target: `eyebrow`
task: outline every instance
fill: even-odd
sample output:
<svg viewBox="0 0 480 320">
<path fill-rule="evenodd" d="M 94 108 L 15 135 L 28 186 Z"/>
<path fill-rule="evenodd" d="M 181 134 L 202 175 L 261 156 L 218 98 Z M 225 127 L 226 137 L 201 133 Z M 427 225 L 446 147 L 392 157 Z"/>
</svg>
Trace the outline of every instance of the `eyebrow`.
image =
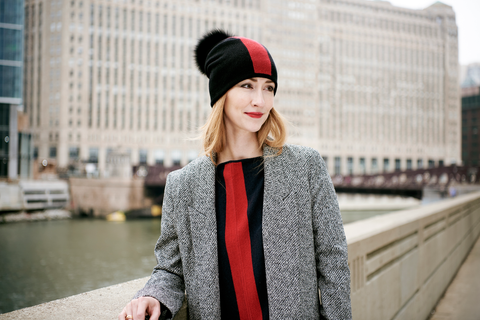
<svg viewBox="0 0 480 320">
<path fill-rule="evenodd" d="M 250 80 L 254 82 L 258 82 L 258 80 L 254 78 L 249 78 L 244 80 Z M 272 80 L 268 79 L 265 83 L 274 83 Z"/>
</svg>

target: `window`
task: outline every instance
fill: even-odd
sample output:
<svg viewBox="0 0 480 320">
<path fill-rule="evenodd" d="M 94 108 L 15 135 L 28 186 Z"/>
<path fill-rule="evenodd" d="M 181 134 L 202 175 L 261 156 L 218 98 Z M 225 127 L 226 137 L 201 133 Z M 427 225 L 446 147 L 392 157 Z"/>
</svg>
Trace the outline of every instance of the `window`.
<svg viewBox="0 0 480 320">
<path fill-rule="evenodd" d="M 145 149 L 140 149 L 139 152 L 139 164 L 143 164 L 143 165 L 147 163 L 147 157 L 148 151 Z"/>
<path fill-rule="evenodd" d="M 99 149 L 97 148 L 89 148 L 89 155 L 88 162 L 93 163 L 98 163 L 98 157 Z"/>
<path fill-rule="evenodd" d="M 165 152 L 163 150 L 159 149 L 157 150 L 155 150 L 154 155 L 155 164 L 162 164 L 163 166 L 165 156 Z"/>
<path fill-rule="evenodd" d="M 179 150 L 173 150 L 171 155 L 172 157 L 172 159 L 173 165 L 177 166 L 180 165 L 181 161 L 181 151 Z"/>
<path fill-rule="evenodd" d="M 49 158 L 55 159 L 57 155 L 57 148 L 55 147 L 50 147 L 49 150 Z"/>
<path fill-rule="evenodd" d="M 389 165 L 389 160 L 388 158 L 384 158 L 383 161 L 383 170 L 384 172 L 388 172 L 390 170 Z"/>
<path fill-rule="evenodd" d="M 365 158 L 363 158 L 363 157 L 359 159 L 359 165 L 360 173 L 362 174 L 366 174 L 366 171 Z"/>
<path fill-rule="evenodd" d="M 188 161 L 190 162 L 197 158 L 198 156 L 198 152 L 194 150 L 190 150 L 188 153 Z"/>
<path fill-rule="evenodd" d="M 407 164 L 406 168 L 407 166 L 407 170 L 412 170 L 412 161 L 411 159 L 407 159 L 406 164 Z"/>
<path fill-rule="evenodd" d="M 339 157 L 335 157 L 334 162 L 334 174 L 336 175 L 340 175 L 341 173 L 341 158 Z"/>
<path fill-rule="evenodd" d="M 428 168 L 434 168 L 435 166 L 435 161 L 430 159 L 429 161 L 428 159 Z"/>
<path fill-rule="evenodd" d="M 422 169 L 423 167 L 423 161 L 422 159 L 418 159 L 417 162 L 417 169 Z"/>
<path fill-rule="evenodd" d="M 371 167 L 372 173 L 377 173 L 378 171 L 378 163 L 376 158 L 372 158 L 371 161 Z"/>
<path fill-rule="evenodd" d="M 401 159 L 395 159 L 395 171 L 400 171 L 401 169 Z"/>
<path fill-rule="evenodd" d="M 100 5 L 98 8 L 98 23 L 99 27 L 102 27 L 102 16 L 103 10 L 102 12 L 103 7 Z"/>
<path fill-rule="evenodd" d="M 352 157 L 348 157 L 347 161 L 347 165 L 348 175 L 353 175 L 353 159 Z"/>
<path fill-rule="evenodd" d="M 77 147 L 69 147 L 69 159 L 72 160 L 78 160 L 79 156 L 79 148 Z"/>
</svg>

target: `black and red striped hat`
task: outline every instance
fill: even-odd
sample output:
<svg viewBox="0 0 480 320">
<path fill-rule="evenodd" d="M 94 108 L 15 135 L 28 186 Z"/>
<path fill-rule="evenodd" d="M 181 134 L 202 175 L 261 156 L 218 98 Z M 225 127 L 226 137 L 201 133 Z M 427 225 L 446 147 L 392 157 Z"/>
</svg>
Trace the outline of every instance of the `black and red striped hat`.
<svg viewBox="0 0 480 320">
<path fill-rule="evenodd" d="M 274 94 L 277 89 L 277 71 L 273 60 L 267 49 L 259 43 L 253 40 L 246 38 L 233 36 L 222 30 L 216 29 L 206 34 L 199 40 L 195 49 L 195 58 L 199 70 L 209 78 L 209 89 L 211 100 L 211 106 L 231 88 L 236 84 L 243 80 L 255 77 L 263 77 L 272 80 L 275 84 Z"/>
</svg>

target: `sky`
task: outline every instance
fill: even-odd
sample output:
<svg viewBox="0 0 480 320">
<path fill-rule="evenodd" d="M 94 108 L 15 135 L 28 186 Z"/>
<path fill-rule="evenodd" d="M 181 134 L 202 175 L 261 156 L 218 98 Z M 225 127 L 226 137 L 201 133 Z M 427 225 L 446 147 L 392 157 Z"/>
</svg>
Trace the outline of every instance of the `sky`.
<svg viewBox="0 0 480 320">
<path fill-rule="evenodd" d="M 475 62 L 480 63 L 480 0 L 442 0 L 441 2 L 452 7 L 456 15 L 456 19 L 458 30 L 459 52 L 459 61 L 461 65 L 466 65 Z M 436 2 L 438 0 L 386 0 L 395 6 L 413 9 L 422 9 L 427 7 Z"/>
</svg>

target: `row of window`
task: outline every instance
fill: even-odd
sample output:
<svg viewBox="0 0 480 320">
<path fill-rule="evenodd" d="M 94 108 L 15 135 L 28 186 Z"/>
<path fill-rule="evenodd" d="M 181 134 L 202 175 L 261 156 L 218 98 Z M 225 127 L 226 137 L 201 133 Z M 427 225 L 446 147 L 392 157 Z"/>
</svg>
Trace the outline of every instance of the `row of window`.
<svg viewBox="0 0 480 320">
<path fill-rule="evenodd" d="M 480 108 L 480 95 L 473 95 L 475 96 L 462 97 L 462 107 L 467 108 L 476 109 Z M 467 114 L 468 112 L 468 110 L 466 109 L 462 111 L 464 112 L 462 113 Z"/>
<path fill-rule="evenodd" d="M 0 18 L 0 23 L 12 24 L 23 25 L 24 21 L 24 5 L 23 1 L 1 1 L 1 6 L 2 6 Z"/>
<path fill-rule="evenodd" d="M 374 157 L 367 160 L 364 156 L 357 159 L 350 157 L 346 158 L 346 170 L 344 173 L 342 166 L 342 160 L 345 160 L 340 157 L 334 157 L 334 162 L 333 171 L 334 175 L 341 175 L 345 173 L 348 175 L 359 174 L 365 174 L 369 173 L 373 174 L 383 172 L 391 172 L 392 170 L 399 171 L 405 169 L 407 170 L 420 169 L 424 168 L 424 159 L 417 159 L 415 169 L 414 166 L 414 160 L 410 159 L 405 159 L 404 162 L 405 167 L 402 166 L 402 159 L 394 159 L 392 167 L 391 158 L 383 158 L 383 163 L 381 163 L 382 159 Z M 437 166 L 443 167 L 444 161 L 440 159 L 437 163 L 435 160 L 429 159 L 427 163 L 427 168 L 433 168 Z M 322 157 L 328 166 L 328 157 Z"/>
<path fill-rule="evenodd" d="M 138 164 L 146 166 L 150 151 L 152 153 L 153 163 L 158 164 L 163 164 L 168 153 L 163 149 L 157 149 L 153 150 L 143 149 L 139 149 L 137 154 Z M 100 148 L 96 147 L 88 147 L 88 157 L 82 160 L 86 162 L 98 164 L 99 158 Z M 168 154 L 170 157 L 172 165 L 180 165 L 182 157 L 182 150 L 171 150 Z M 76 146 L 71 146 L 69 149 L 68 157 L 70 161 L 76 161 L 80 160 L 80 148 Z M 56 146 L 50 146 L 48 154 L 49 159 L 56 159 L 58 155 Z M 191 161 L 198 156 L 198 151 L 194 150 L 189 150 L 186 154 L 188 161 Z M 107 160 L 114 150 L 110 148 L 105 149 Z M 34 147 L 33 155 L 34 159 L 38 159 L 38 147 Z M 132 149 L 126 149 L 125 153 L 132 156 Z"/>
<path fill-rule="evenodd" d="M 398 20 L 398 21 L 391 19 L 380 19 L 374 16 L 358 15 L 346 12 L 332 11 L 323 10 L 319 13 L 322 19 L 328 21 L 339 22 L 343 24 L 351 24 L 375 28 L 386 31 L 390 30 L 395 32 L 410 33 L 418 36 L 431 38 L 440 36 L 440 29 L 436 26 L 426 26 L 423 24 L 414 24 Z M 452 35 L 456 35 L 455 31 Z"/>
<path fill-rule="evenodd" d="M 195 0 L 194 2 L 208 4 L 207 3 L 215 4 L 219 4 L 232 5 L 236 7 L 249 8 L 255 8 L 260 9 L 260 0 Z M 144 6 L 148 9 L 154 6 L 156 8 L 160 8 L 160 4 L 163 3 L 163 8 L 165 9 L 169 8 L 176 9 L 176 2 L 167 1 L 163 0 L 164 1 L 138 0 L 115 0 L 115 2 L 134 5 L 139 6 Z M 75 0 L 72 0 L 70 4 L 72 8 L 75 7 L 76 3 Z M 79 0 L 78 5 L 81 9 L 84 2 Z M 58 2 L 61 3 L 61 1 Z"/>
<path fill-rule="evenodd" d="M 334 157 L 333 174 L 336 175 L 347 174 L 347 175 L 385 172 L 398 171 L 405 169 L 410 170 L 416 169 L 440 167 L 444 166 L 444 160 L 436 161 L 430 158 L 425 164 L 423 159 L 418 159 L 415 161 L 411 159 L 401 159 L 379 158 L 373 157 L 369 159 L 362 157 L 357 158 L 349 157 L 343 159 L 340 157 Z M 149 152 L 153 153 L 152 157 L 155 164 L 163 164 L 166 156 L 166 151 L 163 149 L 150 150 L 146 149 L 138 149 L 138 164 L 146 164 L 149 157 Z M 88 158 L 83 160 L 91 163 L 98 163 L 99 159 L 99 147 L 90 147 L 88 150 Z M 182 151 L 178 150 L 173 150 L 169 153 L 173 165 L 180 165 L 182 157 Z M 69 148 L 69 159 L 72 161 L 80 160 L 80 149 L 76 145 Z M 186 154 L 189 162 L 198 157 L 198 151 L 191 150 Z M 54 160 L 57 156 L 57 147 L 51 146 L 49 149 L 49 157 Z M 113 149 L 107 148 L 105 151 L 107 160 Z M 342 171 L 342 160 L 346 160 L 346 172 Z M 38 158 L 38 148 L 34 149 L 34 158 Z M 329 158 L 325 155 L 323 158 L 328 167 Z M 131 149 L 127 149 L 126 153 L 131 155 Z"/>
<path fill-rule="evenodd" d="M 397 9 L 393 6 L 381 6 L 373 5 L 368 1 L 352 1 L 330 0 L 321 0 L 326 3 L 330 3 L 341 7 L 345 6 L 351 9 L 368 11 L 369 12 L 375 11 L 376 12 L 383 16 L 386 15 L 394 15 L 402 18 L 402 20 L 419 19 L 426 21 L 436 22 L 440 25 L 442 22 L 442 18 L 434 15 L 428 14 L 424 14 L 423 10 L 408 10 Z M 455 23 L 455 16 L 449 16 L 446 18 L 446 22 L 451 23 Z"/>
</svg>

